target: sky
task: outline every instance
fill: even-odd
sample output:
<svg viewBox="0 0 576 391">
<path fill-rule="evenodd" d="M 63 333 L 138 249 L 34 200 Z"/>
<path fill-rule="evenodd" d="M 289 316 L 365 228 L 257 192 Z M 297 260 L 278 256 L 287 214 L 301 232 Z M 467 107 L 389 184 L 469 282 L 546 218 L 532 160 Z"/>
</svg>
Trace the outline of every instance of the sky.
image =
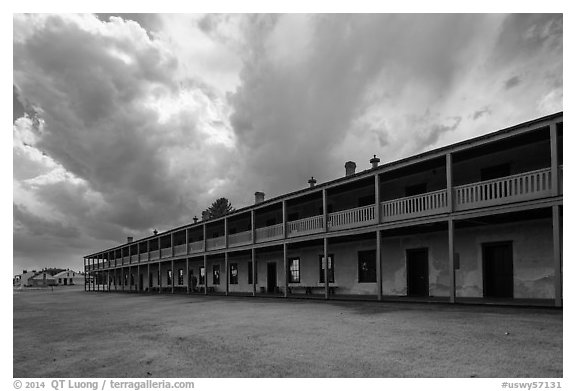
<svg viewBox="0 0 576 391">
<path fill-rule="evenodd" d="M 254 191 L 263 191 L 268 198 L 307 187 L 311 175 L 320 183 L 344 176 L 344 162 L 355 161 L 360 171 L 370 167 L 369 159 L 375 154 L 386 163 L 563 110 L 563 17 L 556 14 L 283 14 L 115 14 L 13 14 L 13 271 L 58 267 L 81 270 L 84 255 L 125 243 L 127 235 L 140 238 L 189 223 L 219 197 L 227 197 L 237 209 L 254 203 Z"/>
</svg>

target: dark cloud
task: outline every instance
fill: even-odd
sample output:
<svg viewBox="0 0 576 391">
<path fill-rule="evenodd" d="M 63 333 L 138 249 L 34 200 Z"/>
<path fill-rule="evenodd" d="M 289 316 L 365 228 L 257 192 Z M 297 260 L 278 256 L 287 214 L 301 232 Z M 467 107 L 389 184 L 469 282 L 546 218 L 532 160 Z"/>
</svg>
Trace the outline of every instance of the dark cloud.
<svg viewBox="0 0 576 391">
<path fill-rule="evenodd" d="M 474 112 L 472 115 L 473 120 L 476 120 L 482 117 L 482 116 L 486 116 L 490 114 L 491 112 L 490 108 L 486 107 L 483 108 Z"/>
<path fill-rule="evenodd" d="M 504 89 L 508 90 L 517 86 L 521 83 L 521 80 L 519 76 L 513 76 L 505 81 L 504 84 Z"/>
</svg>

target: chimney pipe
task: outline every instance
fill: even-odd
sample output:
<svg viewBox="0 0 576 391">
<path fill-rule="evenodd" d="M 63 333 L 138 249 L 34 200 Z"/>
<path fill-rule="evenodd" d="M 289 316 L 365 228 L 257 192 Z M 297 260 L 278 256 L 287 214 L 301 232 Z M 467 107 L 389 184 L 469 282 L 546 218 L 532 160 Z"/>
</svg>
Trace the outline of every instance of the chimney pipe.
<svg viewBox="0 0 576 391">
<path fill-rule="evenodd" d="M 195 225 L 198 221 L 198 217 L 196 216 L 195 215 L 193 219 L 194 223 Z"/>
<path fill-rule="evenodd" d="M 133 238 L 132 236 L 128 236 L 127 239 L 127 243 L 131 243 L 133 242 Z"/>
<path fill-rule="evenodd" d="M 352 161 L 349 161 L 345 163 L 346 176 L 355 175 L 356 163 Z"/>
<path fill-rule="evenodd" d="M 257 191 L 259 192 L 255 192 L 255 204 L 256 204 L 260 203 L 264 201 L 265 195 L 263 192 Z"/>
<path fill-rule="evenodd" d="M 374 155 L 374 156 L 370 161 L 371 165 L 372 163 L 372 168 L 377 168 L 380 161 L 380 159 L 376 157 L 376 155 Z"/>
<path fill-rule="evenodd" d="M 317 182 L 316 179 L 315 180 L 313 176 L 308 180 L 309 186 L 309 187 L 313 187 L 315 186 Z"/>
</svg>

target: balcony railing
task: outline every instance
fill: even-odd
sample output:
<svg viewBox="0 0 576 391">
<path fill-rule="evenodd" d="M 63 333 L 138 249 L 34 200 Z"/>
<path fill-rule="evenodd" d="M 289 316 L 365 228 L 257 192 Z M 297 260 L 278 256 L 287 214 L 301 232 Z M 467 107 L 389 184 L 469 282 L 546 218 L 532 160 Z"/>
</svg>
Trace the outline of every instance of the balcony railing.
<svg viewBox="0 0 576 391">
<path fill-rule="evenodd" d="M 207 250 L 211 250 L 224 248 L 225 246 L 225 238 L 226 237 L 222 236 L 220 237 L 212 238 L 208 238 L 206 241 Z"/>
<path fill-rule="evenodd" d="M 336 230 L 359 227 L 376 223 L 375 218 L 375 205 L 365 206 L 336 212 L 328 214 L 328 226 L 329 230 Z"/>
<path fill-rule="evenodd" d="M 153 250 L 149 252 L 150 256 L 150 260 L 154 260 L 159 259 L 159 250 Z"/>
<path fill-rule="evenodd" d="M 263 242 L 283 238 L 284 234 L 283 223 L 274 225 L 255 229 L 256 242 Z"/>
<path fill-rule="evenodd" d="M 174 246 L 174 254 L 175 256 L 182 255 L 186 254 L 186 244 L 182 244 Z"/>
<path fill-rule="evenodd" d="M 138 261 L 138 255 L 131 255 L 130 258 L 130 263 L 137 263 Z"/>
<path fill-rule="evenodd" d="M 496 179 L 458 186 L 454 188 L 455 200 L 455 210 L 463 210 L 509 203 L 533 199 L 548 196 L 552 194 L 551 177 L 551 172 L 550 168 L 546 168 L 529 172 L 514 175 Z"/>
<path fill-rule="evenodd" d="M 166 247 L 168 248 L 161 248 L 160 251 L 160 258 L 172 257 L 172 248 L 170 247 Z"/>
<path fill-rule="evenodd" d="M 195 253 L 202 252 L 204 249 L 204 241 L 198 241 L 194 242 L 190 242 L 189 245 L 189 253 Z"/>
<path fill-rule="evenodd" d="M 381 203 L 381 218 L 382 222 L 395 221 L 410 218 L 427 216 L 439 213 L 446 213 L 448 210 L 447 189 L 442 190 L 386 201 Z"/>
<path fill-rule="evenodd" d="M 250 231 L 245 231 L 238 233 L 232 234 L 228 236 L 228 243 L 230 247 L 243 245 L 252 243 L 252 232 Z"/>
<path fill-rule="evenodd" d="M 314 216 L 298 220 L 287 222 L 287 233 L 288 237 L 292 237 L 316 233 L 324 231 L 324 226 L 323 215 Z"/>
</svg>

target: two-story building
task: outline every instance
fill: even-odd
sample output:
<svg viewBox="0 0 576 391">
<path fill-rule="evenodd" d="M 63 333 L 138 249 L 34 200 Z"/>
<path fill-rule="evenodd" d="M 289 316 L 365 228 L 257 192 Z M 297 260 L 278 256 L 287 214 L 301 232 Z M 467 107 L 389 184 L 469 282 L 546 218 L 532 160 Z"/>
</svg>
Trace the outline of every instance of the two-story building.
<svg viewBox="0 0 576 391">
<path fill-rule="evenodd" d="M 267 200 L 262 192 L 256 192 L 254 204 L 222 217 L 191 224 L 84 256 L 84 268 L 94 279 L 87 279 L 86 290 L 153 292 L 184 292 L 195 294 L 302 296 L 332 298 L 393 299 L 462 302 L 562 305 L 562 233 L 563 113 L 557 113 L 462 142 L 382 165 L 375 155 L 371 160 L 372 168 L 358 173 L 354 162 L 345 163 L 345 176 L 319 185 L 312 177 L 306 188 Z"/>
</svg>

